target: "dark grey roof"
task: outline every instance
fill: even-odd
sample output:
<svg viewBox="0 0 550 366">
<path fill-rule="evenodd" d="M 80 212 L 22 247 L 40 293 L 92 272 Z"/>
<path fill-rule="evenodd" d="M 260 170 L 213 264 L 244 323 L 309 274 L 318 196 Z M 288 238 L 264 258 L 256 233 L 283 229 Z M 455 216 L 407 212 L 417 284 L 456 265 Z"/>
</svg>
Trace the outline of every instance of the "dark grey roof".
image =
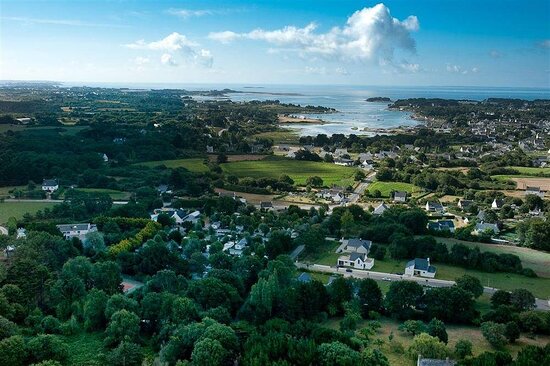
<svg viewBox="0 0 550 366">
<path fill-rule="evenodd" d="M 418 361 L 418 366 L 453 366 L 457 363 L 455 361 L 448 359 L 443 359 L 445 360 L 439 359 L 434 359 L 420 358 Z"/>
<path fill-rule="evenodd" d="M 428 202 L 429 207 L 430 207 L 434 209 L 442 209 L 443 207 L 443 205 L 441 203 L 437 202 L 429 201 L 431 202 Z"/>
<path fill-rule="evenodd" d="M 401 191 L 396 191 L 394 194 L 394 198 L 400 197 L 405 198 L 407 197 L 407 192 Z"/>
<path fill-rule="evenodd" d="M 54 186 L 58 185 L 58 183 L 56 179 L 44 179 L 42 185 L 43 186 Z"/>
<path fill-rule="evenodd" d="M 56 225 L 57 228 L 62 232 L 66 232 L 80 230 L 80 231 L 89 229 L 90 225 L 89 223 L 85 223 L 83 224 L 66 224 Z"/>
<path fill-rule="evenodd" d="M 354 247 L 354 248 L 365 247 L 367 250 L 370 249 L 372 242 L 368 240 L 359 239 L 357 238 L 352 238 L 354 239 L 349 239 L 348 242 L 347 246 Z"/>
<path fill-rule="evenodd" d="M 351 261 L 355 261 L 356 259 L 361 258 L 363 261 L 363 254 L 361 253 L 351 253 L 349 257 Z"/>
<path fill-rule="evenodd" d="M 416 259 L 410 261 L 407 263 L 407 267 L 414 266 L 414 269 L 417 270 L 425 271 L 429 272 L 434 273 L 436 272 L 436 268 L 433 266 L 429 265 L 429 261 L 427 259 L 419 258 L 414 258 Z"/>
<path fill-rule="evenodd" d="M 273 207 L 272 202 L 270 202 L 262 201 L 264 202 L 260 202 L 260 207 L 263 208 L 271 208 Z"/>
</svg>

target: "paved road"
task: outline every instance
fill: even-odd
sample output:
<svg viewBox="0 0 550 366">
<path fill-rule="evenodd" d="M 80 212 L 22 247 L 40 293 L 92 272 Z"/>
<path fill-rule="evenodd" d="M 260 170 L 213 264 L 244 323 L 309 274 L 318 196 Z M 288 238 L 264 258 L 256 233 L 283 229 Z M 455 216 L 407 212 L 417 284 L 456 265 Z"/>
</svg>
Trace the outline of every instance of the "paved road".
<svg viewBox="0 0 550 366">
<path fill-rule="evenodd" d="M 292 260 L 296 260 L 297 257 L 302 253 L 305 248 L 305 245 L 300 245 L 294 249 L 290 255 L 290 256 Z"/>
<path fill-rule="evenodd" d="M 352 204 L 357 203 L 367 188 L 370 182 L 375 175 L 377 173 L 373 171 L 369 174 L 366 177 L 362 182 L 358 184 L 354 191 L 349 197 L 349 203 Z"/>
<path fill-rule="evenodd" d="M 388 273 L 353 269 L 352 272 L 346 272 L 345 268 L 332 267 L 330 266 L 315 264 L 308 264 L 297 262 L 296 265 L 299 268 L 308 269 L 314 271 L 336 274 L 341 274 L 345 277 L 362 278 L 371 278 L 377 280 L 396 281 L 403 280 L 414 281 L 422 285 L 433 287 L 450 287 L 456 283 L 453 281 L 437 279 L 428 279 L 417 277 L 412 277 Z M 540 299 L 536 299 L 536 305 L 538 310 L 550 311 L 550 304 L 548 300 Z M 484 293 L 488 294 L 492 294 L 498 290 L 498 289 L 490 287 L 484 287 Z"/>
</svg>

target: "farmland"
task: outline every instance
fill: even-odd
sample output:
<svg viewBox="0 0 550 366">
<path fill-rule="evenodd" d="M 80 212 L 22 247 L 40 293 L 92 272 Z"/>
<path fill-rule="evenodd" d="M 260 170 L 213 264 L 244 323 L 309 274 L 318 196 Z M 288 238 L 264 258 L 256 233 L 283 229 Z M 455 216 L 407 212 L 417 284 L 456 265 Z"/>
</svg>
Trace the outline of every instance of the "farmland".
<svg viewBox="0 0 550 366">
<path fill-rule="evenodd" d="M 324 185 L 329 186 L 333 184 L 340 185 L 345 185 L 350 184 L 354 181 L 352 177 L 356 169 L 328 163 L 305 161 L 301 161 L 279 158 L 270 157 L 263 160 L 257 161 L 244 161 L 220 164 L 226 174 L 233 175 L 240 177 L 263 178 L 279 178 L 282 174 L 286 174 L 292 178 L 297 185 L 305 185 L 307 178 L 314 176 L 318 176 L 323 179 Z"/>
<path fill-rule="evenodd" d="M 410 183 L 398 182 L 386 182 L 376 181 L 368 186 L 368 190 L 372 193 L 373 191 L 378 190 L 381 192 L 382 197 L 389 197 L 392 191 L 404 191 L 410 194 L 417 192 L 421 189 Z"/>
<path fill-rule="evenodd" d="M 94 188 L 77 188 L 76 191 L 88 193 L 104 193 L 108 194 L 111 198 L 113 200 L 128 200 L 130 197 L 130 193 L 117 190 L 108 189 Z"/>
<path fill-rule="evenodd" d="M 48 202 L 0 202 L 0 223 L 5 223 L 10 217 L 14 217 L 17 219 L 21 219 L 25 213 L 29 213 L 33 214 L 40 210 L 53 207 L 56 203 Z"/>
<path fill-rule="evenodd" d="M 146 166 L 152 168 L 160 166 L 164 166 L 171 169 L 180 168 L 184 168 L 190 171 L 199 173 L 208 171 L 208 166 L 204 164 L 204 158 L 189 158 L 187 159 L 164 160 L 158 161 L 153 161 L 138 163 L 136 165 Z"/>
</svg>

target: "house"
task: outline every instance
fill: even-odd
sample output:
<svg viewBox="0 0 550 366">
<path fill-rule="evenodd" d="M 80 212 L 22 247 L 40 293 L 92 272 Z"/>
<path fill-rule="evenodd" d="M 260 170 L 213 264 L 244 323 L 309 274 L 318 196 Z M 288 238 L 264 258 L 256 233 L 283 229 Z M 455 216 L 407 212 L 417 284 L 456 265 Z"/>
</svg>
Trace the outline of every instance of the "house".
<svg viewBox="0 0 550 366">
<path fill-rule="evenodd" d="M 55 179 L 44 179 L 42 185 L 42 190 L 45 191 L 50 192 L 50 193 L 55 191 L 59 189 L 58 181 Z"/>
<path fill-rule="evenodd" d="M 343 201 L 345 197 L 343 189 L 333 188 L 332 189 L 324 190 L 318 193 L 317 196 L 335 203 L 339 203 Z"/>
<path fill-rule="evenodd" d="M 214 153 L 214 149 L 213 146 L 207 145 L 206 148 L 206 152 L 209 153 Z"/>
<path fill-rule="evenodd" d="M 407 192 L 401 191 L 396 191 L 395 193 L 394 191 L 393 200 L 394 202 L 405 203 L 407 198 Z"/>
<path fill-rule="evenodd" d="M 176 209 L 178 210 L 157 210 L 154 214 L 150 215 L 151 220 L 155 221 L 156 223 L 158 220 L 158 216 L 163 213 L 168 215 L 171 219 L 173 219 L 176 224 L 180 224 L 184 222 L 184 220 L 187 215 L 186 211 L 181 209 Z"/>
<path fill-rule="evenodd" d="M 448 358 L 444 359 L 438 359 L 424 358 L 419 353 L 417 361 L 417 366 L 452 366 L 456 365 L 456 362 Z"/>
<path fill-rule="evenodd" d="M 351 267 L 365 270 L 371 269 L 374 265 L 374 260 L 370 258 L 367 258 L 367 255 L 362 253 L 350 253 L 349 255 L 345 255 L 338 258 L 338 266 Z"/>
<path fill-rule="evenodd" d="M 350 239 L 343 239 L 341 240 L 343 247 L 341 251 L 349 253 L 357 253 L 368 254 L 369 251 L 372 244 L 371 240 L 366 240 L 355 238 Z"/>
<path fill-rule="evenodd" d="M 432 221 L 428 222 L 427 227 L 428 230 L 433 231 L 448 231 L 454 234 L 455 230 L 455 226 L 453 221 L 451 220 L 438 220 L 436 221 Z"/>
<path fill-rule="evenodd" d="M 297 280 L 300 282 L 304 283 L 308 283 L 312 281 L 311 275 L 309 273 L 303 272 L 298 276 Z"/>
<path fill-rule="evenodd" d="M 168 185 L 164 184 L 159 184 L 161 185 L 157 186 L 157 190 L 161 195 L 167 193 L 172 193 L 169 189 Z"/>
<path fill-rule="evenodd" d="M 458 207 L 464 211 L 469 209 L 475 203 L 471 200 L 459 200 L 458 205 Z"/>
<path fill-rule="evenodd" d="M 348 150 L 345 148 L 336 148 L 334 152 L 334 156 L 339 157 L 341 157 L 345 155 L 349 155 Z"/>
<path fill-rule="evenodd" d="M 193 224 L 195 224 L 199 221 L 200 217 L 200 211 L 193 211 L 193 212 L 184 217 L 183 222 L 189 222 Z"/>
<path fill-rule="evenodd" d="M 477 220 L 481 222 L 486 220 L 487 215 L 485 211 L 481 210 L 480 210 L 476 216 Z"/>
<path fill-rule="evenodd" d="M 544 192 L 539 188 L 541 187 L 535 187 L 527 186 L 525 191 L 525 195 L 535 195 L 541 197 L 539 198 L 544 198 Z"/>
<path fill-rule="evenodd" d="M 334 164 L 344 166 L 353 166 L 354 162 L 354 160 L 345 158 L 338 158 L 334 159 Z"/>
<path fill-rule="evenodd" d="M 225 191 L 221 191 L 219 192 L 218 193 L 219 197 L 229 197 L 235 199 L 236 199 L 236 193 L 234 192 Z"/>
<path fill-rule="evenodd" d="M 482 222 L 477 224 L 476 224 L 475 228 L 472 232 L 472 234 L 477 235 L 478 235 L 485 232 L 490 231 L 495 235 L 499 234 L 500 230 L 497 224 L 488 223 L 484 223 Z"/>
<path fill-rule="evenodd" d="M 242 256 L 244 250 L 248 244 L 247 240 L 244 238 L 243 238 L 236 243 L 230 248 L 229 249 L 229 254 L 237 256 Z"/>
<path fill-rule="evenodd" d="M 264 201 L 260 202 L 260 209 L 271 210 L 275 209 L 274 208 L 273 205 L 271 201 Z"/>
<path fill-rule="evenodd" d="M 75 237 L 83 239 L 85 235 L 91 232 L 97 232 L 97 226 L 90 223 L 83 223 L 81 224 L 67 224 L 55 225 L 63 235 L 65 239 L 69 239 Z"/>
<path fill-rule="evenodd" d="M 374 209 L 373 214 L 376 215 L 382 215 L 389 207 L 384 203 L 382 203 Z"/>
<path fill-rule="evenodd" d="M 27 117 L 22 117 L 24 118 L 16 118 L 17 121 L 21 124 L 25 125 L 30 123 L 31 122 L 31 118 Z"/>
<path fill-rule="evenodd" d="M 441 203 L 437 202 L 429 201 L 426 204 L 425 209 L 426 211 L 431 212 L 442 213 L 444 212 L 444 208 Z"/>
<path fill-rule="evenodd" d="M 491 208 L 496 210 L 501 209 L 504 204 L 504 200 L 503 199 L 495 198 L 492 203 L 491 206 Z"/>
<path fill-rule="evenodd" d="M 17 231 L 16 235 L 16 239 L 25 239 L 27 235 L 26 233 L 26 229 L 22 228 L 18 228 Z"/>
<path fill-rule="evenodd" d="M 102 158 L 104 162 L 108 162 L 109 160 L 108 156 L 104 153 L 102 154 Z"/>
<path fill-rule="evenodd" d="M 418 276 L 423 277 L 434 278 L 436 273 L 436 267 L 430 265 L 430 258 L 425 259 L 421 258 L 415 258 L 407 263 L 405 270 L 405 275 L 410 276 Z"/>
</svg>

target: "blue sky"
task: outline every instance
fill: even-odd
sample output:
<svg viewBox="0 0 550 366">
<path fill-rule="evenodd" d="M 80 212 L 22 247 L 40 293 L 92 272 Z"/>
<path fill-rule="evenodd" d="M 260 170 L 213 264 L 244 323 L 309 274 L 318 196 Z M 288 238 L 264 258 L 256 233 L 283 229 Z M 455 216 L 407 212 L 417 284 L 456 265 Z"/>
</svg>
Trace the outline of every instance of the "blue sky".
<svg viewBox="0 0 550 366">
<path fill-rule="evenodd" d="M 100 82 L 131 82 L 303 84 L 418 85 L 538 87 L 550 87 L 550 1 L 464 0 L 371 1 L 272 0 L 268 1 L 142 1 L 135 0 L 87 1 L 49 1 L 1 0 L 0 8 L 0 79 Z"/>
</svg>

